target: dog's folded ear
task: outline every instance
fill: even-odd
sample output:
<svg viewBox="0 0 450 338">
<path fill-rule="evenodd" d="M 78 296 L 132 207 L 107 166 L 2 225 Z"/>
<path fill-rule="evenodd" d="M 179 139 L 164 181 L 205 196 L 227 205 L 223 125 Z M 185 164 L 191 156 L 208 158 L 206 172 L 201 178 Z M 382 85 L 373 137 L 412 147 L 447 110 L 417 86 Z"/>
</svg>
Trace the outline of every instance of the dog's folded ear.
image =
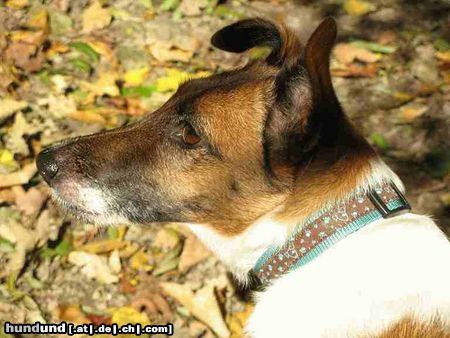
<svg viewBox="0 0 450 338">
<path fill-rule="evenodd" d="M 271 52 L 266 60 L 269 65 L 280 66 L 284 64 L 293 64 L 299 59 L 301 50 L 301 45 L 297 37 L 289 31 L 282 25 L 277 25 L 264 19 L 258 18 L 253 18 L 239 21 L 235 23 L 225 27 L 214 34 L 211 39 L 212 45 L 223 50 L 236 53 L 240 53 L 257 46 L 266 46 L 271 48 Z"/>
</svg>

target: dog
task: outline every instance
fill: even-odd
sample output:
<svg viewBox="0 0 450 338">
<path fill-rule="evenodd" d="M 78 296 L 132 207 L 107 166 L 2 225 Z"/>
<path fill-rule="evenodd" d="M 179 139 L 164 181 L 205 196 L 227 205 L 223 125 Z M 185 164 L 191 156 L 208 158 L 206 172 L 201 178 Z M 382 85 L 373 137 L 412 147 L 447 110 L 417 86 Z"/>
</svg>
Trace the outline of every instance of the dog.
<svg viewBox="0 0 450 338">
<path fill-rule="evenodd" d="M 333 18 L 324 19 L 304 45 L 285 25 L 258 18 L 239 21 L 216 32 L 211 39 L 212 45 L 224 51 L 240 53 L 257 46 L 267 46 L 271 53 L 263 60 L 254 61 L 240 69 L 185 82 L 163 106 L 136 123 L 112 130 L 61 142 L 42 151 L 36 159 L 39 172 L 52 189 L 53 198 L 70 212 L 90 222 L 101 224 L 171 222 L 185 223 L 226 265 L 242 284 L 257 281 L 256 305 L 247 325 L 247 335 L 253 337 L 450 337 L 450 246 L 448 240 L 430 217 L 413 214 L 403 194 L 403 184 L 352 125 L 341 108 L 331 81 L 329 62 L 337 31 Z"/>
</svg>

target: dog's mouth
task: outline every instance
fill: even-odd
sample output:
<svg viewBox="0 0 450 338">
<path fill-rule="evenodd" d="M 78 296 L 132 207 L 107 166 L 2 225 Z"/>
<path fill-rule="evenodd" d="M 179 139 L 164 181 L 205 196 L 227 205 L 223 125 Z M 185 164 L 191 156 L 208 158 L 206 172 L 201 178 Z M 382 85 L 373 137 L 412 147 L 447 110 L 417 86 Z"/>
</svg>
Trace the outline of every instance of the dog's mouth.
<svg viewBox="0 0 450 338">
<path fill-rule="evenodd" d="M 127 221 L 114 213 L 110 203 L 101 189 L 87 186 L 89 185 L 73 181 L 62 180 L 52 185 L 52 199 L 65 211 L 79 220 L 88 223 L 92 223 L 100 225 L 106 225 L 114 223 L 127 223 Z"/>
</svg>

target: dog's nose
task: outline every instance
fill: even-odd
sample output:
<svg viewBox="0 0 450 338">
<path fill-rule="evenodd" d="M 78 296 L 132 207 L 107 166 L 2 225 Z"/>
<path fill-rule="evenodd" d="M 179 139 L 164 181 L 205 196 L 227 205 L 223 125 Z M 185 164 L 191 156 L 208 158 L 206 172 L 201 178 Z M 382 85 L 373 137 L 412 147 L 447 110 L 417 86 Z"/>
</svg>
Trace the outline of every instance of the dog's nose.
<svg viewBox="0 0 450 338">
<path fill-rule="evenodd" d="M 51 180 L 55 177 L 59 169 L 54 154 L 53 150 L 51 148 L 47 148 L 40 152 L 37 157 L 36 163 L 39 171 L 41 175 L 44 179 L 50 186 Z"/>
</svg>

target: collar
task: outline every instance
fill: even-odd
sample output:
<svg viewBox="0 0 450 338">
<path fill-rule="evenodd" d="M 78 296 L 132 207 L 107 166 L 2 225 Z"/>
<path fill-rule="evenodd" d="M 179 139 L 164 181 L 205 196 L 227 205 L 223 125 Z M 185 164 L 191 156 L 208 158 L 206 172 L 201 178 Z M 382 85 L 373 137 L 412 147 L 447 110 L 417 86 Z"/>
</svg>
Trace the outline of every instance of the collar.
<svg viewBox="0 0 450 338">
<path fill-rule="evenodd" d="M 304 265 L 311 261 L 340 240 L 369 224 L 381 218 L 389 218 L 410 211 L 411 207 L 399 189 L 392 183 L 386 183 L 375 187 L 367 193 L 358 194 L 347 200 L 319 212 L 308 218 L 306 222 L 297 225 L 294 232 L 282 246 L 269 248 L 259 259 L 252 271 L 259 279 L 262 284 L 270 283 L 275 279 Z"/>
</svg>

